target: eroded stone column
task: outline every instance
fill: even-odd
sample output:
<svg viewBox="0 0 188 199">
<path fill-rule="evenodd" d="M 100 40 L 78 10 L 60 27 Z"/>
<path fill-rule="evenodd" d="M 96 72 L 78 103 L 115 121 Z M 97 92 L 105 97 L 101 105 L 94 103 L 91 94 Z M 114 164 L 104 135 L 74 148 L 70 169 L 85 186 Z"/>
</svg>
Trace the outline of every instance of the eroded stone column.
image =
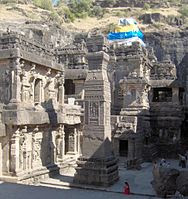
<svg viewBox="0 0 188 199">
<path fill-rule="evenodd" d="M 179 88 L 172 88 L 172 102 L 175 102 L 173 103 L 179 104 Z"/>
<path fill-rule="evenodd" d="M 62 105 L 64 104 L 64 78 L 63 71 L 60 75 L 60 76 L 58 80 L 59 86 L 58 90 L 60 90 L 58 92 L 59 94 L 58 99 L 59 97 L 58 101 L 59 99 L 59 104 Z"/>
<path fill-rule="evenodd" d="M 17 58 L 12 60 L 12 64 L 11 81 L 11 98 L 10 102 L 12 103 L 16 103 L 21 102 L 21 83 L 20 76 L 22 69 L 21 71 L 20 62 L 20 58 Z"/>
<path fill-rule="evenodd" d="M 78 140 L 77 144 L 78 142 L 77 148 L 78 146 L 78 155 L 81 155 L 80 144 L 81 144 L 80 140 L 81 136 L 81 133 L 79 129 L 78 131 Z"/>
<path fill-rule="evenodd" d="M 78 129 L 74 128 L 74 152 L 76 155 L 77 151 L 77 130 Z"/>
<path fill-rule="evenodd" d="M 65 137 L 64 126 L 63 126 L 62 139 L 62 158 L 64 158 L 65 154 Z"/>
<path fill-rule="evenodd" d="M 0 143 L 0 176 L 2 176 L 2 164 L 3 160 L 2 155 L 3 155 L 2 150 L 2 143 Z"/>
<path fill-rule="evenodd" d="M 60 147 L 60 158 L 63 159 L 65 154 L 65 138 L 64 125 L 60 125 L 59 129 L 59 133 L 61 141 L 61 143 L 59 147 Z"/>
<path fill-rule="evenodd" d="M 19 170 L 20 166 L 20 153 L 19 155 L 20 151 L 19 143 L 20 137 L 20 130 L 19 127 L 13 135 L 11 141 L 11 152 L 10 157 L 11 155 L 11 165 L 10 163 L 11 167 L 10 168 L 11 172 L 12 172 L 16 174 Z"/>
</svg>

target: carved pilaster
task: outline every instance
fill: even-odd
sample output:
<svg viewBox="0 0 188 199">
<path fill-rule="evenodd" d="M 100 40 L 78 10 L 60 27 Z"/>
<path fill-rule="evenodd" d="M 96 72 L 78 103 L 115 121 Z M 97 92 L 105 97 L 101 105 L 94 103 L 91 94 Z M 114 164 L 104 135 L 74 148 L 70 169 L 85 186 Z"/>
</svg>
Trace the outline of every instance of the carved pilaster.
<svg viewBox="0 0 188 199">
<path fill-rule="evenodd" d="M 33 64 L 30 66 L 32 67 L 30 71 L 30 77 L 29 81 L 30 85 L 30 93 L 31 101 L 34 102 L 34 82 L 36 78 L 36 66 L 37 65 Z"/>
<path fill-rule="evenodd" d="M 19 128 L 18 128 L 13 135 L 11 141 L 11 155 L 10 153 L 11 159 L 11 166 L 10 171 L 14 173 L 15 175 L 19 172 L 20 168 L 20 137 L 21 133 Z"/>
<path fill-rule="evenodd" d="M 62 72 L 59 77 L 58 80 L 58 85 L 59 83 L 58 90 L 58 100 L 60 105 L 63 105 L 64 103 L 64 76 L 63 72 Z"/>
<path fill-rule="evenodd" d="M 33 168 L 41 167 L 42 165 L 41 155 L 41 151 L 42 135 L 43 137 L 42 132 L 39 132 L 39 130 L 38 126 L 32 131 L 34 132 L 33 135 Z"/>
<path fill-rule="evenodd" d="M 74 152 L 76 155 L 77 151 L 77 130 L 78 129 L 74 128 Z"/>
<path fill-rule="evenodd" d="M 60 137 L 61 139 L 60 152 L 61 156 L 60 156 L 62 160 L 65 154 L 65 138 L 64 125 L 60 125 L 59 130 Z"/>
<path fill-rule="evenodd" d="M 56 157 L 57 161 L 60 160 L 62 160 L 64 156 L 65 150 L 64 135 L 65 137 L 64 131 L 64 127 L 65 126 L 61 125 L 60 126 L 57 133 L 55 142 L 57 143 L 55 143 L 56 147 Z"/>
<path fill-rule="evenodd" d="M 65 134 L 64 127 L 63 125 L 62 138 L 62 153 L 64 159 L 65 153 Z"/>
<path fill-rule="evenodd" d="M 21 78 L 20 80 L 21 70 L 22 72 L 20 65 L 20 58 L 15 58 L 17 59 L 13 59 L 12 62 L 11 80 L 11 98 L 10 102 L 13 103 L 19 103 L 21 100 Z"/>
<path fill-rule="evenodd" d="M 2 176 L 2 165 L 3 161 L 2 156 L 3 155 L 2 148 L 2 143 L 0 143 L 0 176 Z"/>
<path fill-rule="evenodd" d="M 78 155 L 81 155 L 81 132 L 82 131 L 78 130 L 78 143 L 77 141 L 78 147 Z"/>
</svg>

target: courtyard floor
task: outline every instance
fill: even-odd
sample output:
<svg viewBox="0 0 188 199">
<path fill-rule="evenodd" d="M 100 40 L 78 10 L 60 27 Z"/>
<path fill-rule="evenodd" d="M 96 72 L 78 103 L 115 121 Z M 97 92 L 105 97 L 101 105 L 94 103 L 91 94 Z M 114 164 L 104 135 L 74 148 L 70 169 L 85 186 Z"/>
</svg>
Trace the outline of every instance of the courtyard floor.
<svg viewBox="0 0 188 199">
<path fill-rule="evenodd" d="M 138 196 L 134 195 L 128 196 L 118 193 L 114 193 L 95 190 L 85 190 L 81 189 L 64 187 L 63 189 L 51 188 L 47 187 L 35 186 L 27 185 L 15 184 L 3 183 L 1 184 L 0 185 L 0 199 L 110 199 L 122 199 L 126 197 L 126 198 L 131 199 L 150 199 L 153 197 Z"/>
<path fill-rule="evenodd" d="M 43 180 L 40 184 L 34 186 L 28 185 L 17 184 L 13 184 L 1 182 L 0 187 L 0 199 L 58 199 L 62 198 L 69 199 L 87 199 L 85 198 L 94 199 L 104 199 L 111 198 L 118 199 L 126 197 L 132 199 L 146 199 L 157 198 L 153 189 L 150 182 L 152 181 L 152 163 L 142 163 L 142 170 L 126 170 L 121 160 L 119 168 L 119 174 L 120 178 L 118 182 L 112 186 L 108 188 L 104 188 L 92 186 L 73 184 L 73 177 L 75 172 L 74 168 L 70 167 L 64 170 L 64 172 L 59 175 L 55 177 Z M 128 181 L 130 185 L 131 191 L 133 194 L 129 196 L 122 195 L 123 186 L 125 181 Z M 168 161 L 172 167 L 180 169 L 178 165 L 178 160 L 168 160 Z"/>
</svg>

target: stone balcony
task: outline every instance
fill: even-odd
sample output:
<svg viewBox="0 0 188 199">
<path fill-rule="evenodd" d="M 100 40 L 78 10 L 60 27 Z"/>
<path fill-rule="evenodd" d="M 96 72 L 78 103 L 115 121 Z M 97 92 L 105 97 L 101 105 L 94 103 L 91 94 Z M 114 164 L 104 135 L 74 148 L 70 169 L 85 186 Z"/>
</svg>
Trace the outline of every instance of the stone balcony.
<svg viewBox="0 0 188 199">
<path fill-rule="evenodd" d="M 83 113 L 83 109 L 80 107 L 82 106 L 70 104 L 64 104 L 63 109 L 64 114 L 63 123 L 66 124 L 71 125 L 80 124 L 82 121 Z"/>
</svg>

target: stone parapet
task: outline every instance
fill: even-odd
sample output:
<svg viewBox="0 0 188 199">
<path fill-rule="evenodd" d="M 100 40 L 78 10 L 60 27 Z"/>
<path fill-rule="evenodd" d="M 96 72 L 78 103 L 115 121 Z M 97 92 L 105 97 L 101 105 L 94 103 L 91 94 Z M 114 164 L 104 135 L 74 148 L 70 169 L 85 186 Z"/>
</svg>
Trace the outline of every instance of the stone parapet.
<svg viewBox="0 0 188 199">
<path fill-rule="evenodd" d="M 42 44 L 37 43 L 29 40 L 22 35 L 14 34 L 4 34 L 0 39 L 0 59 L 4 59 L 18 57 L 34 63 L 38 64 L 54 69 L 61 71 L 63 70 L 63 69 L 62 65 L 58 64 L 57 61 L 57 57 L 54 51 L 55 50 L 50 50 L 47 48 Z"/>
</svg>

